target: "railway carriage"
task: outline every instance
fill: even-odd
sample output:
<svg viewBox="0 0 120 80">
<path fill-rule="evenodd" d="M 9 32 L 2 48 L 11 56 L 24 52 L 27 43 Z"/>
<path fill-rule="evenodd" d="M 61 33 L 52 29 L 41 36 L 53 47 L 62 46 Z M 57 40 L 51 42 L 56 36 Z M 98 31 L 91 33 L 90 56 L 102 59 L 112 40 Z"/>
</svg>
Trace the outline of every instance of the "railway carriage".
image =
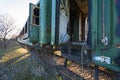
<svg viewBox="0 0 120 80">
<path fill-rule="evenodd" d="M 66 57 L 69 57 L 66 55 L 71 54 L 73 60 L 76 61 L 77 57 L 81 58 L 80 59 L 79 63 L 82 63 L 83 60 L 84 62 L 83 63 L 89 64 L 93 64 L 97 66 L 100 66 L 113 72 L 120 73 L 120 8 L 120 1 L 118 0 L 40 0 L 37 5 L 30 3 L 29 14 L 29 16 L 25 26 L 18 39 L 18 41 L 27 45 L 29 45 L 33 46 L 37 45 L 40 47 L 44 47 L 44 45 L 47 45 L 60 47 L 61 54 Z M 119 74 L 116 78 L 120 79 Z M 87 58 L 82 60 L 81 59 L 82 57 Z"/>
</svg>

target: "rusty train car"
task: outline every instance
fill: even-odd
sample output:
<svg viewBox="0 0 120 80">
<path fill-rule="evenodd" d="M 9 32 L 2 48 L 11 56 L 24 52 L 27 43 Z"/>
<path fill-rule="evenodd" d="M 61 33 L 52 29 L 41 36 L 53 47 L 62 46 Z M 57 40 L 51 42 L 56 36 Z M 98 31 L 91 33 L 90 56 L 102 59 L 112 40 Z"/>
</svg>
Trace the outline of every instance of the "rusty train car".
<svg viewBox="0 0 120 80">
<path fill-rule="evenodd" d="M 61 53 L 64 55 L 70 54 L 73 55 L 71 56 L 83 57 L 85 58 L 84 63 L 89 64 L 95 64 L 96 66 L 100 66 L 113 72 L 120 74 L 120 8 L 120 1 L 118 0 L 40 0 L 36 5 L 31 3 L 30 4 L 29 12 L 29 16 L 24 28 L 20 35 L 18 39 L 19 42 L 24 44 L 33 46 L 38 45 L 39 47 L 43 47 L 45 45 L 49 45 L 53 47 L 60 47 Z M 115 80 L 119 80 L 120 76 L 118 75 Z"/>
</svg>

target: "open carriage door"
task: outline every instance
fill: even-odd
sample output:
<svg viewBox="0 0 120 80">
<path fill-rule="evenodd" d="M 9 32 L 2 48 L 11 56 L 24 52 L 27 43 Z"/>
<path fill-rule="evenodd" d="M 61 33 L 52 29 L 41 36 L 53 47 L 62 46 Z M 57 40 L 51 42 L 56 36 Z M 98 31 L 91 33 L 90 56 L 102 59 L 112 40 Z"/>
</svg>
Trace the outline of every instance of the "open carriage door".
<svg viewBox="0 0 120 80">
<path fill-rule="evenodd" d="M 39 23 L 39 7 L 31 3 L 29 5 L 29 30 L 30 42 L 34 43 L 38 43 L 39 41 L 39 26 L 40 28 Z"/>
</svg>

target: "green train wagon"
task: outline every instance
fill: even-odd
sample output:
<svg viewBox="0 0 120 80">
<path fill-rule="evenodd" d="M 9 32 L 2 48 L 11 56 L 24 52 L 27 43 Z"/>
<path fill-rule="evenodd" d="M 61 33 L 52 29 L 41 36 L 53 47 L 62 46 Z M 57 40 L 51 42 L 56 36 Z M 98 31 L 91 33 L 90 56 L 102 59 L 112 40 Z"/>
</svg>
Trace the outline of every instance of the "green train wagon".
<svg viewBox="0 0 120 80">
<path fill-rule="evenodd" d="M 86 50 L 90 49 L 92 51 L 87 53 L 91 54 L 90 60 L 93 60 L 90 62 L 98 66 L 101 66 L 112 71 L 119 72 L 120 72 L 120 8 L 120 1 L 118 0 L 40 0 L 37 5 L 34 5 L 30 4 L 30 12 L 29 19 L 30 23 L 29 28 L 30 42 L 35 43 L 42 45 L 50 45 L 57 46 L 71 42 L 73 43 L 75 42 L 79 43 L 86 42 L 87 46 Z"/>
</svg>

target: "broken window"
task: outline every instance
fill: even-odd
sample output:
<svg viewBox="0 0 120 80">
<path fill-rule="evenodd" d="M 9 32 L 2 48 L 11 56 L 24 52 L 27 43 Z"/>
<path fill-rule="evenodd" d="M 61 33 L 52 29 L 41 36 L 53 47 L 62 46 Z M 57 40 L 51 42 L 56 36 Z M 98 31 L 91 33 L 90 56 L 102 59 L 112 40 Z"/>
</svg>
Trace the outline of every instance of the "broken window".
<svg viewBox="0 0 120 80">
<path fill-rule="evenodd" d="M 39 8 L 37 7 L 36 6 L 33 10 L 33 18 L 32 16 L 33 20 L 32 18 L 32 24 L 37 25 L 39 25 Z"/>
</svg>

